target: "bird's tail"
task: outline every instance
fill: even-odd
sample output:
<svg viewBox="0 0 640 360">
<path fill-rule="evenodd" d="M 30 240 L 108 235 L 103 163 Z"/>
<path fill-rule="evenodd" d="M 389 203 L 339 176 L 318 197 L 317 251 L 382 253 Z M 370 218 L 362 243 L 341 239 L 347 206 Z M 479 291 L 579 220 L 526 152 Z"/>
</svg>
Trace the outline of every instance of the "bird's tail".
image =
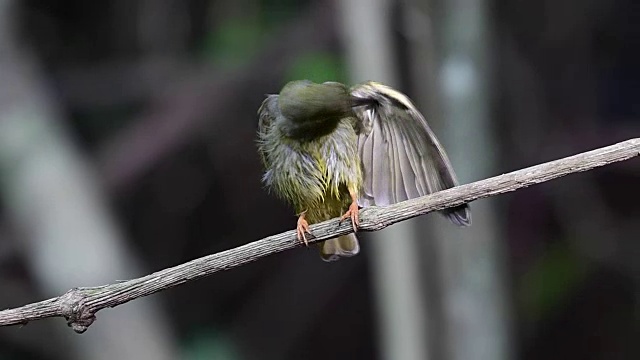
<svg viewBox="0 0 640 360">
<path fill-rule="evenodd" d="M 358 254 L 360 250 L 359 243 L 354 233 L 325 241 L 319 245 L 320 249 L 320 255 L 323 261 L 329 262 L 338 260 L 342 257 L 350 257 Z"/>
</svg>

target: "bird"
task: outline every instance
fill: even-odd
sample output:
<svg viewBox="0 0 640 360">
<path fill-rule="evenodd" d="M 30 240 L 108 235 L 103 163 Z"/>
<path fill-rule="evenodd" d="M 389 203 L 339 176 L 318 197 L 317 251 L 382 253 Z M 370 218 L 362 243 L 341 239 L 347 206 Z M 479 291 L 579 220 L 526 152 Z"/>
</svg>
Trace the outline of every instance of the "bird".
<svg viewBox="0 0 640 360">
<path fill-rule="evenodd" d="M 363 207 L 388 205 L 425 195 L 456 186 L 458 182 L 448 156 L 425 119 L 407 95 L 379 82 L 369 81 L 352 86 L 332 81 L 317 83 L 307 80 L 295 80 L 285 84 L 278 94 L 267 94 L 258 110 L 257 148 L 264 167 L 262 182 L 265 188 L 290 204 L 298 216 L 296 229 L 297 239 L 308 246 L 307 234 L 311 234 L 309 225 L 340 216 L 341 221 L 349 219 L 355 232 L 318 243 L 322 260 L 329 262 L 359 254 L 360 248 L 356 234 L 359 223 L 359 209 Z M 468 203 L 440 211 L 457 226 L 470 226 L 471 212 Z"/>
</svg>

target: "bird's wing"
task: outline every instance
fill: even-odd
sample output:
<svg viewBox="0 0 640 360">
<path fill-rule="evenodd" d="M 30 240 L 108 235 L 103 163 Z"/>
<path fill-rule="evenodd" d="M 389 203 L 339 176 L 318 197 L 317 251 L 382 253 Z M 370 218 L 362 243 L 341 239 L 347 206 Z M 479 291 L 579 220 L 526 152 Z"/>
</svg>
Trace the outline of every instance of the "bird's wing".
<svg viewBox="0 0 640 360">
<path fill-rule="evenodd" d="M 363 191 L 359 200 L 360 206 L 381 205 L 388 205 L 456 186 L 458 183 L 451 164 L 444 150 L 422 114 L 418 111 L 407 96 L 385 85 L 373 81 L 353 86 L 351 92 L 356 106 L 354 110 L 359 124 L 358 152 L 362 164 L 364 179 Z M 442 211 L 457 225 L 470 225 L 471 215 L 467 204 Z"/>
<path fill-rule="evenodd" d="M 263 163 L 265 167 L 269 167 L 267 153 L 268 149 L 265 148 L 265 141 L 271 130 L 271 128 L 279 111 L 278 106 L 278 95 L 267 95 L 267 98 L 262 103 L 258 110 L 258 149 Z"/>
</svg>

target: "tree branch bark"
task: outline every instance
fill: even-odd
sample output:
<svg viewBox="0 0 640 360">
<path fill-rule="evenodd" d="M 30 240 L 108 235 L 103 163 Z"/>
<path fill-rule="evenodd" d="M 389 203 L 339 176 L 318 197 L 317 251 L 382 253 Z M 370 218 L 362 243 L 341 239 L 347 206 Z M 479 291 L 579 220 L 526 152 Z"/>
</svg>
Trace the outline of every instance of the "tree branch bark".
<svg viewBox="0 0 640 360">
<path fill-rule="evenodd" d="M 30 321 L 51 317 L 66 317 L 69 326 L 78 333 L 83 333 L 95 320 L 95 314 L 104 308 L 117 306 L 135 299 L 177 286 L 183 283 L 199 279 L 219 271 L 231 269 L 259 259 L 263 257 L 302 246 L 296 237 L 295 231 L 287 231 L 239 247 L 203 257 L 138 278 L 102 286 L 75 288 L 61 296 L 16 308 L 0 311 L 0 326 L 26 324 Z M 617 144 L 493 177 L 385 207 L 371 207 L 362 209 L 360 217 L 360 231 L 377 231 L 395 223 L 428 213 L 480 199 L 516 190 L 573 173 L 585 171 L 640 155 L 640 138 L 635 138 Z M 310 236 L 309 242 L 314 243 L 347 234 L 352 232 L 351 225 L 336 218 L 310 226 L 314 236 Z"/>
</svg>

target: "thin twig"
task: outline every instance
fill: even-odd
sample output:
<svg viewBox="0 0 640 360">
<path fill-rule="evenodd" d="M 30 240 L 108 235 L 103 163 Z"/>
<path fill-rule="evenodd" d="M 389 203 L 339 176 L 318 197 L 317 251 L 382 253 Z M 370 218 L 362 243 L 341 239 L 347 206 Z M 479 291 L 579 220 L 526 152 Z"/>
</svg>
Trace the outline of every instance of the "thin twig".
<svg viewBox="0 0 640 360">
<path fill-rule="evenodd" d="M 0 311 L 0 326 L 25 324 L 31 321 L 51 317 L 65 317 L 72 328 L 79 333 L 84 332 L 95 320 L 95 314 L 104 308 L 117 306 L 132 300 L 174 287 L 183 283 L 199 279 L 219 271 L 237 267 L 269 255 L 303 246 L 297 239 L 294 231 L 287 231 L 232 249 L 207 256 L 139 278 L 107 285 L 95 287 L 74 288 L 61 296 L 17 308 Z M 438 210 L 463 204 L 478 199 L 496 195 L 548 181 L 572 173 L 586 171 L 594 168 L 629 159 L 640 154 L 640 137 L 613 145 L 479 181 L 385 207 L 371 207 L 360 210 L 360 231 L 377 231 L 395 223 Z M 351 226 L 348 222 L 339 223 L 337 218 L 310 226 L 314 236 L 308 240 L 312 243 L 325 240 L 353 232 Z"/>
</svg>

